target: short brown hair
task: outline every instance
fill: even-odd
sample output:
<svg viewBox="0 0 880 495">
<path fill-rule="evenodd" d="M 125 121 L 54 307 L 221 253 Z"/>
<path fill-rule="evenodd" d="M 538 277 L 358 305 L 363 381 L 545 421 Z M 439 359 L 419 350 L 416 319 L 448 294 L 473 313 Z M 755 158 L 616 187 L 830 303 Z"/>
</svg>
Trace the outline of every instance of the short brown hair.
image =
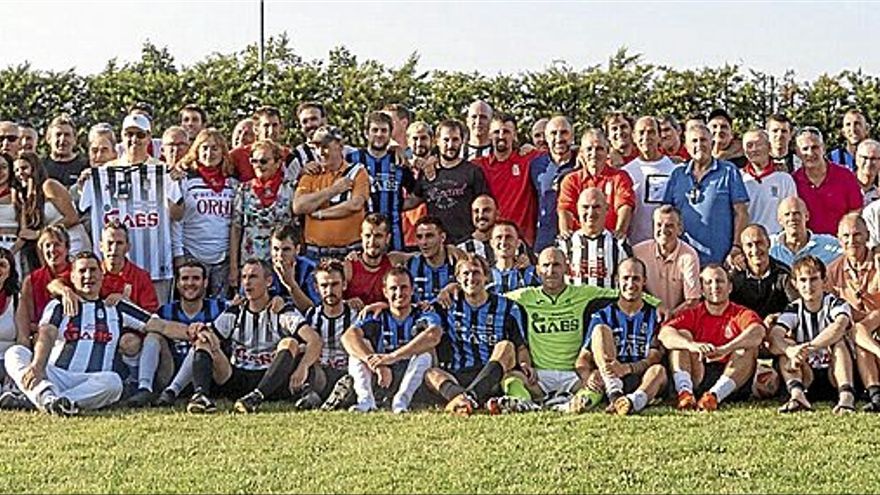
<svg viewBox="0 0 880 495">
<path fill-rule="evenodd" d="M 809 269 L 818 272 L 823 280 L 826 280 L 827 269 L 826 265 L 817 257 L 813 255 L 807 255 L 794 262 L 791 268 L 791 273 L 795 275 L 802 270 Z"/>
</svg>

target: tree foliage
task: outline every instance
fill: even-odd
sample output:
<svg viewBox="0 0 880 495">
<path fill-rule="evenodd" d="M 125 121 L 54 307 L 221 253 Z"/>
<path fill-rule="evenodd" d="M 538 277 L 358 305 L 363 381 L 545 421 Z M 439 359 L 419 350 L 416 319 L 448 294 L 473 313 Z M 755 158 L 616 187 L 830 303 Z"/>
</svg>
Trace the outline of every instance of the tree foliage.
<svg viewBox="0 0 880 495">
<path fill-rule="evenodd" d="M 197 103 L 208 110 L 211 124 L 229 134 L 237 121 L 250 115 L 260 104 L 279 106 L 288 121 L 287 140 L 293 144 L 300 140 L 293 110 L 300 101 L 315 100 L 325 103 L 333 123 L 345 129 L 353 143 L 362 144 L 361 126 L 366 113 L 389 102 L 403 103 L 414 111 L 416 118 L 432 123 L 448 117 L 463 117 L 467 105 L 476 98 L 486 99 L 493 107 L 518 117 L 522 131 L 539 118 L 556 114 L 568 115 L 580 128 L 601 124 L 604 113 L 619 109 L 634 114 L 672 115 L 681 119 L 694 114 L 705 114 L 715 107 L 724 107 L 735 116 L 734 128 L 739 132 L 762 124 L 768 114 L 781 110 L 800 125 L 814 125 L 823 130 L 831 143 L 839 142 L 840 119 L 845 109 L 858 105 L 868 117 L 880 115 L 880 78 L 859 71 L 821 76 L 812 81 L 798 81 L 791 70 L 780 77 L 733 65 L 683 70 L 649 63 L 622 47 L 605 64 L 578 69 L 558 60 L 541 71 L 491 75 L 472 72 L 419 70 L 419 54 L 414 53 L 398 67 L 389 67 L 373 60 L 362 60 L 344 46 L 332 49 L 325 60 L 305 60 L 296 54 L 286 34 L 267 40 L 263 70 L 255 44 L 231 54 L 214 53 L 191 66 L 178 66 L 169 50 L 145 41 L 139 61 L 129 62 L 110 60 L 100 74 L 80 75 L 71 70 L 61 72 L 45 71 L 26 64 L 0 69 L 0 118 L 31 122 L 41 131 L 52 117 L 64 111 L 81 123 L 80 136 L 96 122 L 119 123 L 130 104 L 146 100 L 156 108 L 155 127 L 162 129 L 177 122 L 177 112 L 184 103 Z"/>
</svg>

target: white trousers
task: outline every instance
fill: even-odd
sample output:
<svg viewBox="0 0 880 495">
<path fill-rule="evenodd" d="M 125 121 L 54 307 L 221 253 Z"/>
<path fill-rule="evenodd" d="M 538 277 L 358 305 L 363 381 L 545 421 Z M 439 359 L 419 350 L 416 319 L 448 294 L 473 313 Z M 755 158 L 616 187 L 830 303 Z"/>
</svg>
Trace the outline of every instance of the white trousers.
<svg viewBox="0 0 880 495">
<path fill-rule="evenodd" d="M 413 396 L 423 382 L 425 373 L 432 366 L 432 356 L 426 352 L 410 358 L 398 389 L 392 399 L 392 411 L 397 412 L 403 412 L 408 410 Z M 357 408 L 364 411 L 376 408 L 373 392 L 373 373 L 365 363 L 358 359 L 350 357 L 348 369 L 349 373 L 353 378 L 353 386 L 357 399 Z"/>
<path fill-rule="evenodd" d="M 29 390 L 26 390 L 22 383 L 22 379 L 33 358 L 33 352 L 25 346 L 15 345 L 5 352 L 5 365 L 7 372 L 32 403 L 40 410 L 44 410 L 47 403 L 56 397 L 65 397 L 73 402 L 81 409 L 98 409 L 118 401 L 123 391 L 122 381 L 116 373 L 108 371 L 96 372 L 74 372 L 62 369 L 50 364 L 46 365 L 46 377 Z"/>
</svg>

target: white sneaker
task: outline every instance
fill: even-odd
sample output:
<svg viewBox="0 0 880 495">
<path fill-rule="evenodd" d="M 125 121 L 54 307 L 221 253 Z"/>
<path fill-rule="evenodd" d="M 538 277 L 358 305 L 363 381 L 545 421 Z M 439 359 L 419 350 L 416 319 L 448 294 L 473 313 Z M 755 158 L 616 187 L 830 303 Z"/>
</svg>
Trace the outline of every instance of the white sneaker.
<svg viewBox="0 0 880 495">
<path fill-rule="evenodd" d="M 352 412 L 364 413 L 373 412 L 377 410 L 375 403 L 358 403 L 349 407 L 349 411 Z"/>
</svg>

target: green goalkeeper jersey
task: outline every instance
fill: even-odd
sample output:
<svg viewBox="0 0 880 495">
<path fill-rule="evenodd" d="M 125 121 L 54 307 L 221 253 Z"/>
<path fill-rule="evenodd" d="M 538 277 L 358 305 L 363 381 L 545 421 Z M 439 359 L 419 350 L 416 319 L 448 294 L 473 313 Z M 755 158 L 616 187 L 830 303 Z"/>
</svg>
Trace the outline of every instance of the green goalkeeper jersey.
<svg viewBox="0 0 880 495">
<path fill-rule="evenodd" d="M 507 297 L 517 302 L 524 308 L 526 315 L 523 327 L 533 365 L 537 369 L 564 371 L 574 370 L 577 357 L 584 343 L 584 333 L 593 311 L 600 309 L 590 307 L 590 302 L 600 298 L 618 298 L 618 290 L 585 285 L 581 286 L 568 285 L 560 294 L 553 296 L 546 294 L 541 287 L 525 287 L 506 294 Z M 651 304 L 659 304 L 659 300 L 646 294 L 644 299 Z"/>
</svg>

